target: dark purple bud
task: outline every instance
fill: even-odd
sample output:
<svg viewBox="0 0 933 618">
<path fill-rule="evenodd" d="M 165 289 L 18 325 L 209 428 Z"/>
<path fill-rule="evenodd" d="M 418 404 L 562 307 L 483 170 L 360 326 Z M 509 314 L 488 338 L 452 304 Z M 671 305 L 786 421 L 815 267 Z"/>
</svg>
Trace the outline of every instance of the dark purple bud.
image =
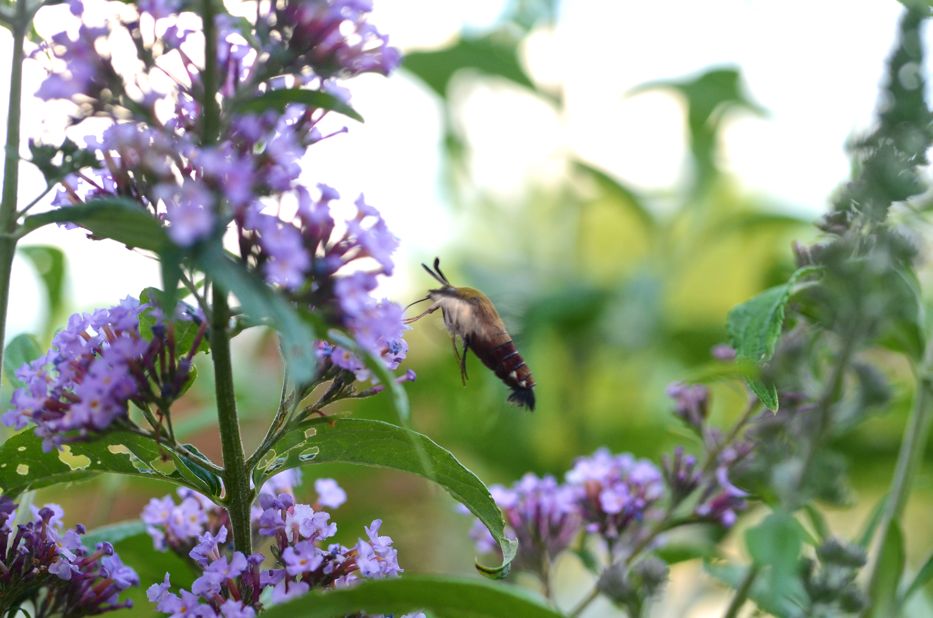
<svg viewBox="0 0 933 618">
<path fill-rule="evenodd" d="M 688 425 L 698 431 L 702 429 L 707 416 L 709 403 L 709 389 L 702 385 L 691 385 L 678 382 L 670 385 L 667 389 L 667 395 L 673 399 L 675 404 L 674 413 Z"/>
</svg>

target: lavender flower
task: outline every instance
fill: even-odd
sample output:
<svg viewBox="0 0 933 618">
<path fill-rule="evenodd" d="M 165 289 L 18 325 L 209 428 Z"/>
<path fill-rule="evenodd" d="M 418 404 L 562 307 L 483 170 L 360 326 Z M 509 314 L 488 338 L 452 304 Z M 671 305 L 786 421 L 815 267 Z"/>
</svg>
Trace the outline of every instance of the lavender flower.
<svg viewBox="0 0 933 618">
<path fill-rule="evenodd" d="M 489 486 L 492 496 L 498 506 L 502 509 L 507 526 L 507 534 L 519 541 L 519 553 L 515 562 L 515 567 L 539 572 L 543 563 L 551 560 L 571 544 L 581 529 L 581 517 L 573 489 L 560 485 L 552 476 L 538 477 L 529 472 L 511 488 L 495 485 Z M 480 553 L 495 549 L 495 542 L 484 526 L 477 519 L 470 533 Z"/>
<path fill-rule="evenodd" d="M 11 409 L 1 417 L 6 425 L 19 429 L 33 422 L 46 451 L 105 430 L 118 421 L 127 422 L 128 404 L 132 402 L 144 407 L 148 404 L 164 405 L 180 394 L 190 375 L 190 361 L 203 337 L 203 329 L 189 350 L 179 351 L 181 358 L 175 358 L 172 334 L 163 327 L 153 328 L 151 341 L 145 338 L 139 328 L 139 318 L 149 307 L 132 298 L 127 298 L 117 306 L 87 314 L 75 314 L 69 318 L 67 326 L 56 334 L 48 353 L 18 369 L 16 376 L 24 384 L 14 392 Z"/>
<path fill-rule="evenodd" d="M 665 495 L 661 472 L 651 463 L 646 460 L 638 460 L 629 454 L 612 455 L 605 449 L 600 449 L 591 456 L 577 459 L 573 467 L 566 475 L 566 482 L 576 490 L 575 496 L 582 513 L 588 532 L 597 532 L 606 539 L 614 542 L 633 524 L 638 524 L 654 515 L 651 509 Z"/>
<path fill-rule="evenodd" d="M 247 556 L 233 550 L 226 511 L 204 497 L 188 489 L 179 490 L 180 504 L 168 496 L 150 501 L 141 515 L 158 550 L 170 550 L 193 561 L 203 571 L 188 590 L 172 592 L 168 573 L 163 582 L 149 587 L 148 596 L 159 611 L 173 615 L 210 616 L 252 616 L 261 609 L 263 603 L 277 603 L 301 595 L 311 589 L 351 585 L 360 579 L 396 576 L 401 573 L 392 539 L 380 534 L 381 520 L 375 520 L 366 530 L 366 537 L 350 547 L 328 542 L 337 534 L 337 524 L 331 521 L 329 513 L 294 500 L 294 487 L 301 482 L 298 470 L 287 470 L 269 479 L 259 490 L 259 505 L 252 509 L 253 526 L 260 536 L 270 537 L 272 568 L 260 569 L 269 560 L 262 554 Z M 319 497 L 318 506 L 337 507 L 346 500 L 346 494 L 333 479 L 318 479 L 315 484 Z"/>
<path fill-rule="evenodd" d="M 89 553 L 82 544 L 80 537 L 85 531 L 81 524 L 70 530 L 64 530 L 61 522 L 62 512 L 58 505 L 50 504 L 39 509 L 33 508 L 34 518 L 30 522 L 14 526 L 17 506 L 7 496 L 0 496 L 0 616 L 25 603 L 31 603 L 39 607 L 40 600 L 45 615 L 63 614 L 76 617 L 96 614 L 132 606 L 130 601 L 119 602 L 118 596 L 123 590 L 140 583 L 134 569 L 124 565 L 109 543 L 99 543 L 95 552 Z"/>
<path fill-rule="evenodd" d="M 94 42 L 111 34 L 107 28 L 82 28 L 77 43 L 60 33 L 47 48 L 52 72 L 39 91 L 46 98 L 67 98 L 81 103 L 78 119 L 91 112 L 114 121 L 101 135 L 86 138 L 87 148 L 100 167 L 68 176 L 54 203 L 63 207 L 103 197 L 119 196 L 135 202 L 165 225 L 170 239 L 187 248 L 220 235 L 222 221 L 235 225 L 242 261 L 301 306 L 321 311 L 333 325 L 347 329 L 366 351 L 382 358 L 389 369 L 396 369 L 407 353 L 400 306 L 371 297 L 378 275 L 391 275 L 394 265 L 391 256 L 399 243 L 377 211 L 360 196 L 355 202 L 355 212 L 337 236 L 331 206 L 340 194 L 322 183 L 313 196 L 299 181 L 301 158 L 309 147 L 326 138 L 317 126 L 329 110 L 294 102 L 282 110 L 225 114 L 218 138 L 209 148 L 200 146 L 202 74 L 191 58 L 200 52 L 181 25 L 188 16 L 171 13 L 186 6 L 174 0 L 158 0 L 137 4 L 137 9 L 158 21 L 166 36 L 153 43 L 138 19 L 120 17 L 107 23 L 124 30 L 139 46 L 140 75 L 122 75 L 113 70 L 111 58 L 97 55 Z M 371 72 L 387 73 L 398 65 L 399 55 L 367 21 L 370 5 L 358 0 L 319 0 L 262 5 L 254 21 L 257 36 L 246 37 L 238 30 L 243 26 L 223 14 L 217 16 L 219 92 L 224 99 L 250 100 L 278 89 L 300 87 L 325 92 L 346 102 L 347 92 L 334 80 Z M 358 357 L 346 350 L 338 350 L 321 369 L 322 375 L 332 368 L 352 372 L 357 379 L 376 381 Z M 149 91 L 153 73 L 162 81 L 167 71 L 176 86 L 169 93 Z M 165 54 L 177 54 L 182 61 L 160 62 Z M 173 105 L 175 114 L 166 118 L 167 102 Z M 298 202 L 296 214 L 282 204 Z"/>
</svg>

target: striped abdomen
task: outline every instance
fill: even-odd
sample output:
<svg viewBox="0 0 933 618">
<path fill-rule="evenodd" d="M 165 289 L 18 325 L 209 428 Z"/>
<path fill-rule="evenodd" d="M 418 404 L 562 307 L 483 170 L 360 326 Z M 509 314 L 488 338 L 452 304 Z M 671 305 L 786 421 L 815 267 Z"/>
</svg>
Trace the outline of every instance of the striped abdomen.
<svg viewBox="0 0 933 618">
<path fill-rule="evenodd" d="M 530 370 L 510 339 L 498 345 L 483 345 L 477 341 L 470 341 L 470 346 L 476 355 L 489 369 L 493 370 L 496 376 L 512 389 L 512 394 L 508 397 L 509 402 L 534 410 L 535 400 L 533 390 L 535 383 Z"/>
</svg>

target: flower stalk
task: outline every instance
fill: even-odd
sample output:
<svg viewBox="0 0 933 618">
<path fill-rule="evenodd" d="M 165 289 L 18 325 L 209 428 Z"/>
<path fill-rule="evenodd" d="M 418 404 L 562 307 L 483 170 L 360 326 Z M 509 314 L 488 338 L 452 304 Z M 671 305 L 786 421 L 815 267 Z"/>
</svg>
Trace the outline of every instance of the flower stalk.
<svg viewBox="0 0 933 618">
<path fill-rule="evenodd" d="M 12 58 L 4 155 L 2 197 L 0 197 L 0 366 L 2 366 L 11 274 L 17 239 L 15 235 L 18 186 L 19 157 L 21 122 L 22 76 L 24 56 L 24 44 L 27 25 L 25 0 L 19 0 L 16 4 L 17 18 L 13 26 Z M 2 372 L 0 372 L 0 382 L 2 382 Z"/>
<path fill-rule="evenodd" d="M 884 540 L 892 523 L 900 520 L 910 493 L 913 477 L 917 467 L 922 459 L 931 424 L 930 404 L 933 399 L 933 341 L 927 344 L 922 364 L 917 371 L 917 387 L 912 408 L 902 439 L 890 492 L 879 528 L 879 539 Z M 873 589 L 877 578 L 881 575 L 879 561 L 875 560 L 871 568 L 869 590 Z"/>
</svg>

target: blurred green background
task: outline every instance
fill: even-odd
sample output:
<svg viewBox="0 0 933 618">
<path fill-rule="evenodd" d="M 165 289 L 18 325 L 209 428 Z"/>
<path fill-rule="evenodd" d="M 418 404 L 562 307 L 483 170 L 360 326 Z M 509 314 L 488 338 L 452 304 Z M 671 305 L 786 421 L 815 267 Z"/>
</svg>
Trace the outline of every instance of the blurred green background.
<svg viewBox="0 0 933 618">
<path fill-rule="evenodd" d="M 688 72 L 670 72 L 662 61 L 640 89 L 623 92 L 608 108 L 642 94 L 662 94 L 680 116 L 683 152 L 670 152 L 678 171 L 665 183 L 622 180 L 619 171 L 588 160 L 572 147 L 558 148 L 543 173 L 520 175 L 509 189 L 488 187 L 475 157 L 479 142 L 464 114 L 464 91 L 504 87 L 528 104 L 498 107 L 497 127 L 523 123 L 523 113 L 569 117 L 573 92 L 565 81 L 536 79 L 528 70 L 528 47 L 541 36 L 559 33 L 566 13 L 556 2 L 526 0 L 496 4 L 482 24 L 459 24 L 460 36 L 406 51 L 404 84 L 432 102 L 439 123 L 440 147 L 433 153 L 440 206 L 412 205 L 386 215 L 405 245 L 411 221 L 426 217 L 438 241 L 417 240 L 400 257 L 400 282 L 385 292 L 405 305 L 433 284 L 417 265 L 438 255 L 451 282 L 481 289 L 495 302 L 536 379 L 538 406 L 533 415 L 506 405 L 507 389 L 472 356 L 468 364 L 470 380 L 464 387 L 439 315 L 417 322 L 409 335 L 410 355 L 403 368 L 414 368 L 419 379 L 406 387 L 412 400 L 413 426 L 446 447 L 487 483 L 511 483 L 527 471 L 561 476 L 576 458 L 603 446 L 655 460 L 678 444 L 696 448 L 694 439 L 670 413 L 665 386 L 714 366 L 710 348 L 726 341 L 725 317 L 730 308 L 765 288 L 784 281 L 793 269 L 791 241 L 811 242 L 822 203 L 803 204 L 748 187 L 724 153 L 725 135 L 739 122 L 765 117 L 773 101 L 753 99 L 743 77 L 741 48 L 720 54 L 730 61 Z M 369 521 L 379 516 L 398 546 L 401 565 L 409 572 L 472 573 L 474 553 L 467 537 L 470 520 L 455 513 L 452 500 L 420 479 L 388 471 L 318 464 L 305 470 L 305 491 L 310 497 L 315 476 L 333 476 L 346 488 L 351 500 L 334 513 L 343 543 L 352 543 Z M 848 505 L 829 507 L 829 521 L 839 535 L 854 535 L 889 483 L 913 385 L 903 365 L 894 356 L 878 358 L 895 386 L 894 404 L 834 447 L 847 457 L 852 489 Z M 70 521 L 94 526 L 136 517 L 148 499 L 171 491 L 169 486 L 108 477 L 73 486 L 40 491 L 34 501 L 60 501 Z M 235 372 L 248 449 L 259 441 L 277 402 L 281 370 L 272 336 L 250 331 L 238 340 Z M 672 570 L 671 597 L 656 615 L 719 615 L 722 591 L 693 563 Z M 908 508 L 909 564 L 914 569 L 933 543 L 933 449 L 929 449 Z M 174 426 L 208 455 L 220 459 L 207 365 Z M 71 310 L 87 308 L 56 281 L 62 273 L 56 252 L 37 250 L 29 258 L 51 289 L 45 334 Z M 746 394 L 738 381 L 723 381 L 713 386 L 712 422 L 725 423 L 740 413 Z M 589 588 L 583 570 L 570 558 L 558 565 L 558 599 L 569 607 Z M 335 405 L 331 411 L 394 421 L 383 396 Z M 742 23 L 729 1 L 705 9 L 711 24 Z M 690 55 L 671 41 L 645 53 Z M 895 33 L 893 20 L 887 33 L 871 47 L 884 49 Z M 785 96 L 816 96 L 806 90 L 809 77 L 800 76 L 801 90 Z M 787 185 L 794 186 L 796 163 L 788 161 Z M 607 149 L 626 136 L 606 132 Z M 500 134 L 504 150 L 521 135 Z M 800 5 L 782 9 L 790 20 L 801 13 Z M 823 176 L 836 183 L 839 171 L 830 165 Z M 598 603 L 587 616 L 598 616 L 610 611 Z M 860 109 L 874 105 L 874 98 L 851 102 Z M 604 72 L 616 65 L 609 56 L 600 61 Z M 844 64 L 847 51 L 827 48 Z M 811 128 L 817 140 L 821 118 L 815 117 Z M 801 158 L 807 159 L 808 143 L 798 143 Z M 636 63 L 638 58 L 620 57 L 618 63 Z M 604 42 L 607 55 L 615 48 L 612 40 Z M 365 186 L 366 168 L 355 172 Z M 896 1 L 883 9 L 897 15 Z M 884 54 L 876 58 L 879 80 Z M 14 303 L 34 303 L 15 296 Z"/>
</svg>

